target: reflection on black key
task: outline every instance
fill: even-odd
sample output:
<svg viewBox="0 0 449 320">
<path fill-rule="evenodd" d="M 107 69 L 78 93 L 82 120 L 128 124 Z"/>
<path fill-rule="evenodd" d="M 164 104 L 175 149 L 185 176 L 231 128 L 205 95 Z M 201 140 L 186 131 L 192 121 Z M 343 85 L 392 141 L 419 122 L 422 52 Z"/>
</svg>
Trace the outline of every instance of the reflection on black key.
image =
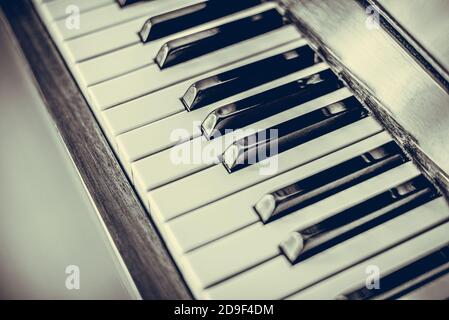
<svg viewBox="0 0 449 320">
<path fill-rule="evenodd" d="M 148 0 L 116 0 L 117 3 L 122 7 L 133 4 L 139 2 L 146 1 Z"/>
<path fill-rule="evenodd" d="M 260 4 L 261 0 L 241 0 L 229 2 L 230 1 L 216 0 L 209 0 L 183 8 L 159 15 L 152 17 L 146 21 L 139 33 L 142 42 L 146 42 L 164 37 L 181 31 L 204 23 L 251 7 Z"/>
<path fill-rule="evenodd" d="M 225 72 L 200 80 L 192 85 L 181 99 L 187 110 L 191 111 L 231 96 L 258 86 L 297 71 L 311 66 L 317 62 L 314 52 L 309 46 L 305 46 L 280 54 Z"/>
<path fill-rule="evenodd" d="M 233 44 L 240 42 L 276 29 L 282 26 L 284 22 L 282 17 L 276 9 L 272 9 L 267 11 L 245 18 L 222 25 L 218 27 L 196 33 L 170 41 L 163 45 L 156 57 L 156 62 L 160 68 L 165 68 L 190 60 Z"/>
<path fill-rule="evenodd" d="M 388 220 L 392 219 L 421 205 L 433 199 L 436 195 L 436 191 L 430 183 L 422 176 L 421 176 L 371 198 L 331 217 L 305 229 L 292 233 L 288 239 L 280 244 L 281 250 L 284 254 L 292 263 L 296 263 L 312 256 L 380 224 Z"/>
<path fill-rule="evenodd" d="M 366 300 L 375 298 L 382 294 L 384 294 L 391 290 L 423 275 L 427 273 L 432 273 L 432 271 L 443 267 L 443 270 L 433 275 L 432 280 L 448 272 L 449 254 L 449 247 L 447 246 L 420 259 L 401 269 L 391 273 L 385 276 L 380 279 L 381 286 L 377 289 L 369 289 L 365 286 L 344 293 L 337 297 L 338 299 L 353 300 Z M 389 299 L 395 299 L 395 296 L 390 296 Z M 407 292 L 402 292 L 403 294 Z"/>
<path fill-rule="evenodd" d="M 259 200 L 254 207 L 263 222 L 266 223 L 314 203 L 384 172 L 405 162 L 406 158 L 395 143 L 390 143 L 383 146 L 332 167 L 302 180 L 296 183 L 266 195 Z"/>
<path fill-rule="evenodd" d="M 232 144 L 223 154 L 222 161 L 227 170 L 231 173 L 243 168 L 251 164 L 256 163 L 285 151 L 330 132 L 361 119 L 367 115 L 366 111 L 361 107 L 355 99 L 348 99 L 347 101 L 333 104 L 285 122 L 281 124 L 263 131 L 258 132 L 241 139 Z"/>
<path fill-rule="evenodd" d="M 225 134 L 225 130 L 235 130 L 273 115 L 320 97 L 344 86 L 330 70 L 326 70 L 307 77 L 244 99 L 218 108 L 210 113 L 203 122 L 201 128 L 204 136 L 209 139 Z"/>
</svg>

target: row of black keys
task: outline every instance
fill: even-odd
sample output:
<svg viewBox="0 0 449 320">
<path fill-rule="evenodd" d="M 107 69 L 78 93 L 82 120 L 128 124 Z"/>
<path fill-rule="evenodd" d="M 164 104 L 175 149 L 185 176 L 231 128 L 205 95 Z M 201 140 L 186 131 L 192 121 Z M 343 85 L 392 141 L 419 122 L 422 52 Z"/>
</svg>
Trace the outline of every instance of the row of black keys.
<svg viewBox="0 0 449 320">
<path fill-rule="evenodd" d="M 157 55 L 155 61 L 161 69 L 167 68 L 234 44 L 282 27 L 285 23 L 284 19 L 276 9 L 271 9 L 261 13 L 234 21 L 212 28 L 168 41 L 162 46 Z M 210 0 L 149 18 L 138 33 L 143 43 L 162 38 L 184 30 L 255 6 L 262 2 L 258 0 L 242 0 L 234 1 Z M 139 1 L 117 1 L 122 7 Z"/>
</svg>

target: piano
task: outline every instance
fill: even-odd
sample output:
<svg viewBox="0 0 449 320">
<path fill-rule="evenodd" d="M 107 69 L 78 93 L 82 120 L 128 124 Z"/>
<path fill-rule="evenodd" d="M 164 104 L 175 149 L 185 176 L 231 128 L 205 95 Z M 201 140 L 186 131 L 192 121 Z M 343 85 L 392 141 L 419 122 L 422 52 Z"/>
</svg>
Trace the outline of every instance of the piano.
<svg viewBox="0 0 449 320">
<path fill-rule="evenodd" d="M 449 299 L 449 121 L 447 1 L 425 1 L 359 0 L 233 0 L 118 0 L 2 0 L 3 17 L 28 63 L 29 68 L 84 183 L 143 299 Z M 424 7 L 436 17 L 424 30 L 407 22 L 407 14 Z"/>
</svg>

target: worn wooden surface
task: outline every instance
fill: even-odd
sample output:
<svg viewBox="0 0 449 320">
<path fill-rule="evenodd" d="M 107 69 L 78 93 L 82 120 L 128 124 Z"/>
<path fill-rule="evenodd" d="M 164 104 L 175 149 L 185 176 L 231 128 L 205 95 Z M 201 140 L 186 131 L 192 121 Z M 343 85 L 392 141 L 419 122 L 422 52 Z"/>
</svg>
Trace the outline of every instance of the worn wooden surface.
<svg viewBox="0 0 449 320">
<path fill-rule="evenodd" d="M 0 3 L 17 41 L 30 68 L 30 77 L 34 77 L 43 99 L 93 201 L 105 223 L 113 240 L 121 255 L 143 299 L 189 299 L 191 296 L 152 222 L 149 218 L 124 174 L 86 102 L 33 8 L 29 0 L 5 0 Z"/>
</svg>

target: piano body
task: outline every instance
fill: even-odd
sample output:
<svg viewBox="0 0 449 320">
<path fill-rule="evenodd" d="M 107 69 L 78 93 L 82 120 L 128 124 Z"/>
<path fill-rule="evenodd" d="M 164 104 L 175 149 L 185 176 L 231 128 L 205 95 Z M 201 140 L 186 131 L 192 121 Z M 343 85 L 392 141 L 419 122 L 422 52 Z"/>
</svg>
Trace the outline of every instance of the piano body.
<svg viewBox="0 0 449 320">
<path fill-rule="evenodd" d="M 90 194 L 143 299 L 449 299 L 449 169 L 448 18 L 448 1 L 358 0 L 291 0 L 269 1 L 243 0 L 155 0 L 151 1 L 77 0 L 2 1 L 4 20 L 8 21 L 52 116 Z M 409 17 L 419 9 L 424 21 L 421 25 Z"/>
</svg>

